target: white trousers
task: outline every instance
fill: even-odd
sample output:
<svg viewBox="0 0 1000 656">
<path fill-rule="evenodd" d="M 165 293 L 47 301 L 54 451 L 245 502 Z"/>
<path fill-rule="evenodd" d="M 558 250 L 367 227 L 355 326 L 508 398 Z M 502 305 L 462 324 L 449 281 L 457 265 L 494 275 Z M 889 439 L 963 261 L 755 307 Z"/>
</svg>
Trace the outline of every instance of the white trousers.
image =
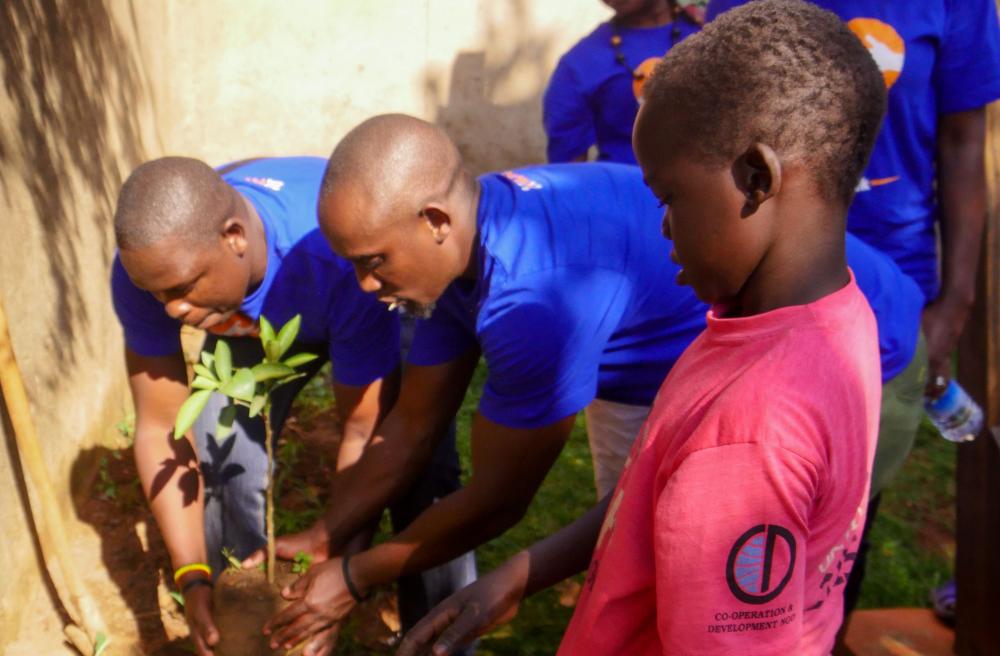
<svg viewBox="0 0 1000 656">
<path fill-rule="evenodd" d="M 595 399 L 585 408 L 585 416 L 589 441 L 593 462 L 597 496 L 599 500 L 613 490 L 621 474 L 633 443 L 650 411 L 650 407 L 624 404 L 605 400 Z"/>
</svg>

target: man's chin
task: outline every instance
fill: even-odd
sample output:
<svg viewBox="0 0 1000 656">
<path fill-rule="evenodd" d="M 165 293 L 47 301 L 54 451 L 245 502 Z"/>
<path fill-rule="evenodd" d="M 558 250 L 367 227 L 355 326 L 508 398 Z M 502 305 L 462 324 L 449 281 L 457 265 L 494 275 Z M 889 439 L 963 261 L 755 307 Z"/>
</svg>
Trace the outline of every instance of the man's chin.
<svg viewBox="0 0 1000 656">
<path fill-rule="evenodd" d="M 410 299 L 403 298 L 392 301 L 388 306 L 389 311 L 398 311 L 399 313 L 421 319 L 429 318 L 433 313 L 437 303 L 420 303 Z"/>
</svg>

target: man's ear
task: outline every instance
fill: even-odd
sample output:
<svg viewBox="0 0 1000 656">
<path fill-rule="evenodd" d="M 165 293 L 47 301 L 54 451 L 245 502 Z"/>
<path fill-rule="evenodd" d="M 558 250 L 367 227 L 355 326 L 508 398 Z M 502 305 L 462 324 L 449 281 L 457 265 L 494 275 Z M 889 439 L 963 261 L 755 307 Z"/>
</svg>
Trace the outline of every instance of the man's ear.
<svg viewBox="0 0 1000 656">
<path fill-rule="evenodd" d="M 436 205 L 429 205 L 422 210 L 419 214 L 424 220 L 426 224 L 431 230 L 435 240 L 439 244 L 443 243 L 450 234 L 452 225 L 451 218 L 447 211 Z"/>
<path fill-rule="evenodd" d="M 248 251 L 249 246 L 246 225 L 242 218 L 234 216 L 225 220 L 220 235 L 223 245 L 228 248 L 240 258 Z"/>
<path fill-rule="evenodd" d="M 774 150 L 768 145 L 761 143 L 754 143 L 733 163 L 733 174 L 737 186 L 746 199 L 740 215 L 745 218 L 753 214 L 769 199 L 773 197 L 779 192 L 782 182 L 782 172 L 780 160 Z"/>
</svg>

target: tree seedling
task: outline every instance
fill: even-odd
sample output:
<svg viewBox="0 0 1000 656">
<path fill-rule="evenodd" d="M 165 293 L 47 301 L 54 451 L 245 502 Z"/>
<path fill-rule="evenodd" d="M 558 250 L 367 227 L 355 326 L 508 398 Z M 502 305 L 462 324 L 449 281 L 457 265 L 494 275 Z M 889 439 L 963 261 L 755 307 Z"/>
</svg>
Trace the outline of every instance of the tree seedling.
<svg viewBox="0 0 1000 656">
<path fill-rule="evenodd" d="M 274 503 L 274 461 L 272 428 L 270 419 L 272 390 L 304 375 L 295 369 L 317 358 L 315 354 L 301 353 L 282 359 L 297 337 L 301 324 L 301 315 L 296 315 L 276 332 L 264 316 L 260 317 L 260 338 L 264 353 L 264 360 L 250 367 L 233 368 L 230 347 L 220 338 L 213 353 L 201 352 L 201 362 L 194 365 L 195 377 L 191 384 L 192 393 L 179 410 L 175 421 L 174 436 L 176 440 L 185 435 L 207 404 L 212 393 L 217 391 L 230 399 L 231 403 L 221 411 L 217 423 L 215 438 L 219 441 L 231 436 L 238 406 L 246 407 L 251 418 L 260 415 L 265 426 L 265 443 L 268 465 L 266 496 L 267 576 L 269 582 L 274 583 L 275 558 Z"/>
<path fill-rule="evenodd" d="M 300 551 L 295 554 L 291 570 L 294 573 L 298 575 L 303 575 L 309 570 L 313 557 L 303 551 Z"/>
</svg>

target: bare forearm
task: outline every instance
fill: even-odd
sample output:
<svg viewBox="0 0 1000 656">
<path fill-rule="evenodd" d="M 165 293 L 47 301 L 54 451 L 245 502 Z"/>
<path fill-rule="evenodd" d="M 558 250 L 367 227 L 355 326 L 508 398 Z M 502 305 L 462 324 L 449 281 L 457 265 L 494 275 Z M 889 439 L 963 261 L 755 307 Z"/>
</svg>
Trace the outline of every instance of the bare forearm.
<svg viewBox="0 0 1000 656">
<path fill-rule="evenodd" d="M 481 494 L 471 485 L 454 492 L 426 509 L 412 524 L 391 540 L 376 546 L 352 560 L 352 570 L 357 571 L 357 578 L 367 587 L 387 584 L 402 576 L 412 574 L 445 563 L 502 533 L 517 523 L 523 514 L 524 507 L 518 504 L 502 505 L 494 501 L 502 496 L 498 494 Z"/>
<path fill-rule="evenodd" d="M 597 542 L 612 492 L 578 519 L 544 540 L 536 543 L 526 550 L 529 564 L 529 574 L 524 596 L 529 596 L 534 593 L 547 588 L 587 568 Z"/>
<path fill-rule="evenodd" d="M 338 472 L 331 484 L 331 507 L 322 521 L 330 545 L 336 549 L 368 525 L 390 502 L 407 489 L 429 459 L 434 447 L 434 432 L 426 432 L 415 438 L 402 438 L 404 426 L 408 421 L 391 414 L 381 426 L 380 435 L 375 436 L 355 463 Z"/>
<path fill-rule="evenodd" d="M 986 194 L 984 156 L 985 124 L 981 109 L 970 112 L 947 116 L 942 119 L 939 150 L 939 181 L 938 191 L 941 215 L 942 237 L 942 294 L 951 296 L 965 304 L 971 304 L 974 298 L 978 258 L 986 213 Z"/>
<path fill-rule="evenodd" d="M 196 452 L 188 438 L 173 441 L 172 427 L 144 425 L 140 423 L 137 428 L 135 444 L 135 458 L 139 479 L 163 538 L 174 567 L 194 562 L 205 562 L 207 558 L 204 535 L 204 510 L 203 487 Z"/>
</svg>

